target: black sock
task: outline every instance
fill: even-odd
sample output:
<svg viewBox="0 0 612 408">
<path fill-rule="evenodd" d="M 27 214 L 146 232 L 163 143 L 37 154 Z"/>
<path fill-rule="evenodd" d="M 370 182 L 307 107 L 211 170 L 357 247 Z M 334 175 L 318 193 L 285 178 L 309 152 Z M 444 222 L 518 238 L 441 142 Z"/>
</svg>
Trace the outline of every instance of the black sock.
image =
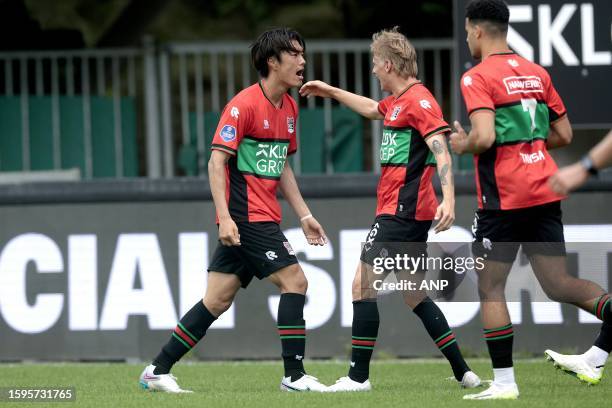
<svg viewBox="0 0 612 408">
<path fill-rule="evenodd" d="M 305 372 L 303 364 L 303 360 L 305 352 L 305 322 L 303 318 L 303 311 L 305 303 L 305 295 L 294 293 L 283 293 L 280 298 L 277 323 L 282 346 L 282 355 L 285 373 L 285 377 L 291 377 L 291 381 L 295 381 L 303 376 Z"/>
<path fill-rule="evenodd" d="M 612 323 L 612 309 L 611 311 L 612 304 L 612 300 L 609 294 L 604 294 L 598 298 L 595 302 L 594 306 L 593 313 L 598 318 L 604 322 Z"/>
<path fill-rule="evenodd" d="M 612 352 L 612 323 L 603 322 L 598 336 L 594 344 L 596 346 L 608 353 Z"/>
<path fill-rule="evenodd" d="M 595 303 L 593 312 L 599 319 L 603 321 L 599 334 L 594 344 L 596 346 L 609 353 L 612 351 L 612 301 L 609 294 L 604 294 L 597 299 Z"/>
<path fill-rule="evenodd" d="M 449 362 L 451 366 L 454 376 L 458 381 L 462 381 L 464 374 L 470 370 L 461 353 L 457 343 L 453 332 L 450 328 L 444 315 L 437 305 L 428 297 L 427 297 L 415 307 L 413 311 L 421 320 L 427 331 L 436 344 L 436 345 Z"/>
<path fill-rule="evenodd" d="M 369 367 L 375 344 L 378 332 L 379 324 L 379 316 L 376 299 L 368 299 L 353 302 L 352 344 L 351 365 L 348 375 L 352 380 L 362 383 L 366 381 L 369 377 Z"/>
<path fill-rule="evenodd" d="M 152 363 L 156 367 L 153 374 L 165 374 L 169 373 L 173 365 L 185 354 L 194 347 L 199 340 L 204 336 L 208 328 L 216 319 L 208 310 L 200 300 L 183 316 L 172 333 L 170 339 L 157 356 Z"/>
<path fill-rule="evenodd" d="M 513 328 L 511 323 L 505 326 L 497 328 L 485 329 L 484 331 L 484 335 L 492 362 L 493 368 L 508 368 L 513 366 L 512 354 L 513 342 Z"/>
</svg>

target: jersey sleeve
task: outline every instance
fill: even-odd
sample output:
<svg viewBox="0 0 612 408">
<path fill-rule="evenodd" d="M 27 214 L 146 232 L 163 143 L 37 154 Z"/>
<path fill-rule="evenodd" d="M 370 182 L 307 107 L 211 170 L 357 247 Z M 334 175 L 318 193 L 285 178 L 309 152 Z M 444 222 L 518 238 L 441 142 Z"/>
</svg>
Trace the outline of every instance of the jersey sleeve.
<svg viewBox="0 0 612 408">
<path fill-rule="evenodd" d="M 413 117 L 414 128 L 421 134 L 424 139 L 436 134 L 449 132 L 451 130 L 448 124 L 444 119 L 440 108 L 436 100 L 431 95 L 420 95 L 417 103 L 410 113 Z"/>
<path fill-rule="evenodd" d="M 287 155 L 292 155 L 296 153 L 297 151 L 297 138 L 295 132 L 291 135 L 290 140 Z"/>
<path fill-rule="evenodd" d="M 461 82 L 461 90 L 466 106 L 467 111 L 469 116 L 476 111 L 481 110 L 486 110 L 495 111 L 495 106 L 491 92 L 484 79 L 479 73 L 472 73 L 468 71 L 467 73 L 463 75 Z"/>
<path fill-rule="evenodd" d="M 380 114 L 384 117 L 386 114 L 388 110 L 390 105 L 391 105 L 393 100 L 392 96 L 389 96 L 378 102 L 378 110 Z"/>
<path fill-rule="evenodd" d="M 241 140 L 248 131 L 248 125 L 250 118 L 250 112 L 242 103 L 231 101 L 224 109 L 215 132 L 211 146 L 211 150 L 220 150 L 235 156 Z"/>
<path fill-rule="evenodd" d="M 294 113 L 293 118 L 294 116 L 294 130 L 291 134 L 289 141 L 289 145 L 288 149 L 287 156 L 295 154 L 297 151 L 298 146 L 297 143 L 297 131 L 299 111 L 296 103 L 294 99 L 288 95 Z"/>
<path fill-rule="evenodd" d="M 551 123 L 561 118 L 567 114 L 565 106 L 555 87 L 554 87 L 550 78 L 547 73 L 545 77 L 547 82 L 546 87 L 545 101 L 547 105 L 549 112 L 549 119 Z"/>
</svg>

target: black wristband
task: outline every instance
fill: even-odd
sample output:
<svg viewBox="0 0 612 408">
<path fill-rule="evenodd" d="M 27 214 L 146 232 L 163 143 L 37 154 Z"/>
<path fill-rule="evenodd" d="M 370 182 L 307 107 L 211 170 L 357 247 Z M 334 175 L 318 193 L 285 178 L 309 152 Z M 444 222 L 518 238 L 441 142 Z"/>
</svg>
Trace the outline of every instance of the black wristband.
<svg viewBox="0 0 612 408">
<path fill-rule="evenodd" d="M 595 167 L 593 162 L 589 155 L 585 155 L 581 160 L 580 162 L 581 164 L 590 175 L 595 176 L 598 174 L 598 169 Z"/>
</svg>

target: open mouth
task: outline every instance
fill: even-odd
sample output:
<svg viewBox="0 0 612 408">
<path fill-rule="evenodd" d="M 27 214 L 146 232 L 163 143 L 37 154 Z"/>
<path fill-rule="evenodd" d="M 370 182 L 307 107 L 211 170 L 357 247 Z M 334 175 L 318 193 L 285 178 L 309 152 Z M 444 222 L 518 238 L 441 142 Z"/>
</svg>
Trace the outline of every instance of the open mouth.
<svg viewBox="0 0 612 408">
<path fill-rule="evenodd" d="M 304 79 L 304 69 L 301 69 L 297 71 L 296 74 L 299 79 L 303 81 Z"/>
</svg>

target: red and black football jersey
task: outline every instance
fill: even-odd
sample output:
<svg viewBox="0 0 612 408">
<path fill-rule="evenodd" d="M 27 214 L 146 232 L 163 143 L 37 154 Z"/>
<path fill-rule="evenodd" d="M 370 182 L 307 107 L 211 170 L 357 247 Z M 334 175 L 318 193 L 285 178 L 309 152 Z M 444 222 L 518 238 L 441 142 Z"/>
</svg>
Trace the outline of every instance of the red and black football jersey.
<svg viewBox="0 0 612 408">
<path fill-rule="evenodd" d="M 277 187 L 288 156 L 297 151 L 296 131 L 298 112 L 297 105 L 291 96 L 285 93 L 280 108 L 275 107 L 265 94 L 260 84 L 255 84 L 238 93 L 225 107 L 214 136 L 211 148 L 223 151 L 232 155 L 226 167 L 227 186 L 226 194 L 230 215 L 235 222 L 260 222 L 264 221 L 281 222 L 281 209 L 276 196 Z"/>
<path fill-rule="evenodd" d="M 511 52 L 491 55 L 463 75 L 461 83 L 461 89 L 469 115 L 483 109 L 494 112 L 496 137 L 494 145 L 487 151 L 474 156 L 479 209 L 515 209 L 535 206 L 559 200 L 563 198 L 552 191 L 547 182 L 549 177 L 557 171 L 557 165 L 547 151 L 546 143 L 551 123 L 566 115 L 566 109 L 561 99 L 553 86 L 548 72 L 540 66 Z"/>
<path fill-rule="evenodd" d="M 381 175 L 377 190 L 377 206 L 376 215 L 388 214 L 414 220 L 430 220 L 434 218 L 438 203 L 431 181 L 436 165 L 436 161 L 424 139 L 433 135 L 450 132 L 450 128 L 444 120 L 439 106 L 432 95 L 422 83 L 418 82 L 412 84 L 397 97 L 390 96 L 380 101 L 378 108 L 384 119 L 383 137 L 380 151 Z"/>
</svg>

